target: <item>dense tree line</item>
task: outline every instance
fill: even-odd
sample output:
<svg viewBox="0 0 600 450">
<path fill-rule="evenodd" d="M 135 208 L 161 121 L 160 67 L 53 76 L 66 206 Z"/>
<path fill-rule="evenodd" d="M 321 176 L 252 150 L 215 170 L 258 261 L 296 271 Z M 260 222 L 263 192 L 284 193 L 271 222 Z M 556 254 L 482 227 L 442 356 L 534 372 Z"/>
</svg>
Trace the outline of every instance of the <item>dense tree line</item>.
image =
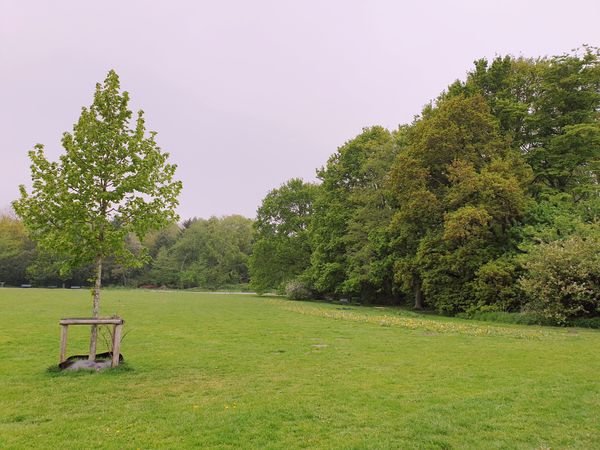
<svg viewBox="0 0 600 450">
<path fill-rule="evenodd" d="M 251 252 L 253 237 L 252 220 L 236 215 L 218 218 L 186 220 L 182 225 L 172 224 L 157 231 L 150 232 L 141 243 L 134 234 L 126 235 L 127 250 L 136 255 L 146 251 L 151 258 L 146 265 L 136 268 L 125 267 L 111 257 L 104 263 L 103 280 L 104 285 L 185 288 L 197 287 L 212 289 L 249 283 L 248 260 Z M 61 274 L 60 260 L 36 247 L 28 237 L 22 222 L 8 213 L 0 217 L 0 282 L 10 285 L 32 284 L 37 286 L 88 285 L 94 274 L 93 265 Z"/>
<path fill-rule="evenodd" d="M 573 318 L 600 315 L 600 55 L 598 49 L 589 47 L 560 56 L 534 59 L 509 56 L 478 60 L 464 81 L 453 82 L 435 101 L 429 103 L 412 123 L 390 130 L 374 125 L 340 147 L 317 172 L 318 184 L 293 179 L 273 190 L 263 199 L 255 221 L 238 216 L 188 220 L 149 234 L 142 243 L 131 234 L 126 239 L 130 253 L 147 252 L 153 259 L 143 267 L 129 270 L 110 260 L 105 264 L 105 284 L 164 286 L 176 288 L 201 287 L 211 289 L 248 282 L 256 292 L 286 292 L 292 298 L 347 298 L 365 303 L 404 304 L 451 314 L 496 311 L 529 311 L 552 323 L 565 323 Z M 6 215 L 0 218 L 0 281 L 15 285 L 26 283 L 58 285 L 63 282 L 82 284 L 90 275 L 88 268 L 60 277 L 59 262 L 35 248 L 19 220 Z"/>
<path fill-rule="evenodd" d="M 339 148 L 318 172 L 319 184 L 311 187 L 311 205 L 297 180 L 269 193 L 258 213 L 264 217 L 257 222 L 259 236 L 255 248 L 269 253 L 271 261 L 277 261 L 277 270 L 263 270 L 262 257 L 251 258 L 252 282 L 257 289 L 302 290 L 305 296 L 351 298 L 365 302 L 410 304 L 447 313 L 486 311 L 531 311 L 552 322 L 561 323 L 572 317 L 600 314 L 600 63 L 598 49 L 586 47 L 581 51 L 550 58 L 530 59 L 509 56 L 478 60 L 466 80 L 453 83 L 411 123 L 392 131 L 372 126 Z M 283 229 L 299 221 L 304 225 L 281 243 L 278 232 L 265 231 L 265 221 Z M 272 204 L 288 205 L 286 216 L 272 211 Z M 305 206 L 294 215 L 292 206 L 300 201 Z"/>
</svg>

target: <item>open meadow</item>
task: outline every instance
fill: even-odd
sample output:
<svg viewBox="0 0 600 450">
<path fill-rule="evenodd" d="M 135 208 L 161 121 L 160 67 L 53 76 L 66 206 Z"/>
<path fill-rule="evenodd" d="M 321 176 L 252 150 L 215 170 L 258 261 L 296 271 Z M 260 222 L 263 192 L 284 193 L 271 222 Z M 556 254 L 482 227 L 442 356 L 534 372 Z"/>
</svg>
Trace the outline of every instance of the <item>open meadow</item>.
<svg viewBox="0 0 600 450">
<path fill-rule="evenodd" d="M 102 315 L 120 314 L 126 321 L 122 352 L 127 363 L 117 370 L 95 373 L 59 373 L 46 370 L 58 362 L 60 317 L 89 317 L 91 300 L 89 290 L 4 289 L 0 289 L 0 449 L 43 448 L 259 448 L 390 448 L 591 449 L 600 447 L 600 332 L 588 330 L 499 325 L 422 315 L 390 308 L 372 308 L 282 300 L 278 298 L 189 292 L 108 290 L 103 292 Z M 87 352 L 88 327 L 70 327 L 68 355 Z"/>
</svg>

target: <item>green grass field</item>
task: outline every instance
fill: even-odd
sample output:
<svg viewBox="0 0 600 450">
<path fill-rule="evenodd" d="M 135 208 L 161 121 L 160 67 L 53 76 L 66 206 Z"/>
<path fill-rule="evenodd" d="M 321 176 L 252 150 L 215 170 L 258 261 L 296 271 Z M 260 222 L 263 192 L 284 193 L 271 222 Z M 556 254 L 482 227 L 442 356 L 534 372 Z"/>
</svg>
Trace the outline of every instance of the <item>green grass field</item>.
<svg viewBox="0 0 600 450">
<path fill-rule="evenodd" d="M 49 373 L 46 368 L 58 362 L 60 317 L 89 316 L 90 291 L 45 290 L 0 288 L 0 449 L 43 448 L 112 448 L 116 449 L 189 448 L 313 448 L 525 449 L 600 448 L 600 332 L 591 330 L 510 326 L 418 315 L 393 309 L 349 307 L 240 295 L 224 295 L 187 292 L 104 291 L 102 315 L 121 314 L 126 320 L 127 334 L 122 348 L 127 364 L 117 370 L 95 373 Z M 88 327 L 70 327 L 69 354 L 87 351 Z"/>
</svg>

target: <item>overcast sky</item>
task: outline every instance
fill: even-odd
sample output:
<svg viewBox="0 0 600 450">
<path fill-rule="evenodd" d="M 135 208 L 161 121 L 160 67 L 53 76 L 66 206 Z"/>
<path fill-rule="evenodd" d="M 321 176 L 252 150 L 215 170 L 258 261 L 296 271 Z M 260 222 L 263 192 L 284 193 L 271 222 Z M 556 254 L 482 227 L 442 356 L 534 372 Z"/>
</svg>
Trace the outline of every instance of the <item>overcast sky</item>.
<svg viewBox="0 0 600 450">
<path fill-rule="evenodd" d="M 59 157 L 61 133 L 71 129 L 83 106 L 91 103 L 94 86 L 113 67 L 120 76 L 122 88 L 130 92 L 133 109 L 144 109 L 149 128 L 158 132 L 158 142 L 178 166 L 177 176 L 184 184 L 179 211 L 182 218 L 239 213 L 252 218 L 265 193 L 293 177 L 315 180 L 315 172 L 339 146 L 359 133 L 364 126 L 379 125 L 392 128 L 407 122 L 456 78 L 463 78 L 475 59 L 502 54 L 536 56 L 561 54 L 583 44 L 600 45 L 600 0 L 411 1 L 257 1 L 54 1 L 0 0 L 0 210 L 18 196 L 17 185 L 30 181 L 27 153 L 36 143 L 43 143 L 51 160 Z"/>
</svg>

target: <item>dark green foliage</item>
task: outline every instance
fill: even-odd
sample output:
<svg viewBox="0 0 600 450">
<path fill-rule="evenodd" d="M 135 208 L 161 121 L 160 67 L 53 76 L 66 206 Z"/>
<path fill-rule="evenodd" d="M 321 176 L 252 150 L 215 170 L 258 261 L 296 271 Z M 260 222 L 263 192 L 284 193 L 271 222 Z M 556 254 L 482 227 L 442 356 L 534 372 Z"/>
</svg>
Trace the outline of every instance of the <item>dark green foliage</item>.
<svg viewBox="0 0 600 450">
<path fill-rule="evenodd" d="M 392 133 L 380 127 L 371 127 L 339 148 L 318 173 L 321 182 L 310 227 L 311 266 L 300 278 L 309 281 L 321 296 L 359 298 L 364 301 L 383 302 L 414 298 L 415 308 L 429 307 L 445 313 L 522 311 L 533 306 L 540 292 L 525 294 L 520 279 L 527 276 L 537 247 L 573 236 L 581 236 L 600 219 L 600 130 L 598 121 L 600 106 L 600 70 L 598 49 L 585 47 L 583 51 L 549 58 L 529 59 L 509 56 L 477 61 L 465 82 L 456 81 L 410 125 Z M 271 243 L 255 247 L 274 262 L 279 250 Z M 276 267 L 265 265 L 267 271 L 277 273 Z M 286 269 L 277 275 L 283 280 Z"/>
<path fill-rule="evenodd" d="M 277 189 L 272 190 L 263 200 L 257 212 L 257 218 L 254 224 L 255 234 L 255 241 L 249 263 L 251 286 L 257 292 L 261 293 L 271 290 L 283 291 L 286 283 L 303 273 L 310 265 L 311 248 L 308 233 L 309 228 L 312 217 L 313 205 L 318 187 L 298 179 L 292 179 Z"/>
<path fill-rule="evenodd" d="M 168 248 L 162 247 L 158 252 L 152 263 L 152 264 L 149 276 L 143 284 L 174 287 L 180 286 L 179 277 L 181 265 L 178 261 L 175 255 L 170 252 Z"/>
<path fill-rule="evenodd" d="M 510 228 L 522 217 L 527 201 L 523 186 L 529 179 L 529 171 L 501 134 L 496 120 L 481 96 L 454 96 L 442 100 L 434 107 L 426 109 L 422 119 L 415 124 L 409 133 L 407 147 L 399 153 L 392 169 L 392 192 L 396 195 L 397 207 L 391 226 L 396 261 L 395 278 L 408 293 L 414 293 L 416 308 L 422 307 L 426 304 L 440 311 L 451 312 L 470 309 L 477 304 L 474 288 L 481 267 L 511 249 Z"/>
<path fill-rule="evenodd" d="M 132 234 L 125 236 L 125 245 L 134 256 L 144 252 L 153 257 L 152 262 L 140 268 L 128 267 L 111 258 L 107 258 L 103 265 L 102 281 L 104 285 L 135 286 L 201 287 L 209 290 L 231 286 L 236 290 L 243 290 L 248 282 L 248 260 L 252 245 L 252 221 L 240 216 L 231 216 L 219 219 L 214 217 L 208 220 L 194 219 L 184 231 L 174 224 L 151 233 L 141 242 Z M 93 264 L 74 269 L 66 273 L 60 271 L 61 265 L 55 255 L 38 250 L 29 239 L 23 225 L 18 219 L 0 218 L 0 272 L 6 285 L 32 284 L 38 286 L 87 285 L 94 272 Z M 22 261 L 21 267 L 14 261 Z"/>
<path fill-rule="evenodd" d="M 474 299 L 473 309 L 481 311 L 519 311 L 522 307 L 525 299 L 525 295 L 521 289 L 519 283 L 516 282 L 523 273 L 524 269 L 518 260 L 516 255 L 510 253 L 506 253 L 498 258 L 489 261 L 478 268 L 475 274 L 475 279 L 472 284 Z"/>
<path fill-rule="evenodd" d="M 460 95 L 482 95 L 490 106 L 492 113 L 498 120 L 501 132 L 511 137 L 516 144 L 526 149 L 531 141 L 531 127 L 529 117 L 532 110 L 532 105 L 539 92 L 541 77 L 539 60 L 520 58 L 515 58 L 511 56 L 497 57 L 490 62 L 484 58 L 474 62 L 475 68 L 469 73 L 465 82 L 458 81 L 451 85 L 442 97 Z"/>
<path fill-rule="evenodd" d="M 586 328 L 600 329 L 600 317 L 587 317 L 583 318 L 575 318 L 570 320 L 569 323 L 570 326 Z"/>
<path fill-rule="evenodd" d="M 136 286 L 136 279 L 144 270 L 144 266 L 136 266 L 132 267 L 120 262 L 114 257 L 109 257 L 104 264 L 103 271 L 103 283 L 109 284 L 117 284 L 123 286 Z M 125 245 L 128 251 L 137 258 L 141 258 L 146 253 L 147 249 L 135 234 L 131 233 L 125 236 Z"/>
<path fill-rule="evenodd" d="M 600 54 L 598 48 L 584 47 L 582 52 L 535 60 L 509 57 L 498 57 L 491 62 L 480 60 L 475 63 L 475 70 L 470 73 L 465 83 L 457 82 L 450 87 L 446 95 L 483 95 L 499 121 L 502 132 L 510 136 L 534 171 L 536 192 L 541 192 L 548 189 L 563 192 L 575 192 L 582 196 L 589 184 L 598 184 L 598 164 L 600 156 L 598 112 L 600 108 Z"/>
<path fill-rule="evenodd" d="M 75 268 L 66 273 L 61 270 L 60 262 L 55 255 L 45 252 L 36 248 L 35 255 L 31 263 L 27 269 L 28 282 L 36 286 L 55 286 L 59 287 L 63 285 L 67 287 L 74 286 L 84 286 L 89 285 L 90 278 L 93 278 L 94 270 L 92 265 Z M 103 281 L 107 278 L 103 274 Z"/>
<path fill-rule="evenodd" d="M 532 149 L 526 156 L 538 178 L 552 188 L 562 191 L 576 190 L 581 182 L 598 182 L 597 166 L 591 173 L 589 165 L 594 159 L 597 164 L 600 155 L 598 113 L 600 106 L 600 55 L 597 49 L 587 48 L 582 56 L 576 55 L 564 55 L 549 59 L 543 67 L 540 90 L 533 103 L 536 112 L 531 117 L 532 127 L 537 133 L 537 142 L 532 142 Z"/>
<path fill-rule="evenodd" d="M 247 283 L 249 278 L 247 264 L 252 245 L 252 220 L 240 216 L 229 216 L 221 218 L 213 217 L 207 220 L 201 219 L 194 220 L 182 233 L 180 238 L 169 248 L 163 246 L 159 250 L 152 267 L 150 279 L 158 284 L 181 288 L 198 287 L 209 289 L 216 289 L 228 284 Z"/>
<path fill-rule="evenodd" d="M 403 131 L 392 133 L 380 127 L 374 127 L 365 130 L 357 137 L 343 145 L 329 160 L 326 166 L 317 172 L 322 182 L 320 190 L 315 202 L 315 212 L 310 230 L 313 249 L 310 272 L 310 276 L 315 287 L 321 294 L 339 296 L 357 296 L 366 301 L 389 298 L 393 295 L 391 261 L 387 247 L 387 227 L 393 212 L 391 202 L 392 197 L 387 189 L 389 167 L 394 158 L 403 136 Z"/>
<path fill-rule="evenodd" d="M 173 246 L 180 237 L 182 232 L 179 226 L 175 223 L 171 223 L 165 227 L 147 234 L 141 244 L 148 249 L 148 253 L 152 258 L 156 257 L 161 249 L 167 249 Z M 187 226 L 185 226 L 186 221 L 185 220 L 183 228 L 188 228 L 191 223 Z"/>
<path fill-rule="evenodd" d="M 35 257 L 35 252 L 34 245 L 28 237 L 27 232 L 22 222 L 16 218 L 6 215 L 0 215 L 0 282 L 10 285 L 15 286 L 28 283 L 29 279 L 27 272 L 27 268 L 32 262 Z"/>
</svg>

